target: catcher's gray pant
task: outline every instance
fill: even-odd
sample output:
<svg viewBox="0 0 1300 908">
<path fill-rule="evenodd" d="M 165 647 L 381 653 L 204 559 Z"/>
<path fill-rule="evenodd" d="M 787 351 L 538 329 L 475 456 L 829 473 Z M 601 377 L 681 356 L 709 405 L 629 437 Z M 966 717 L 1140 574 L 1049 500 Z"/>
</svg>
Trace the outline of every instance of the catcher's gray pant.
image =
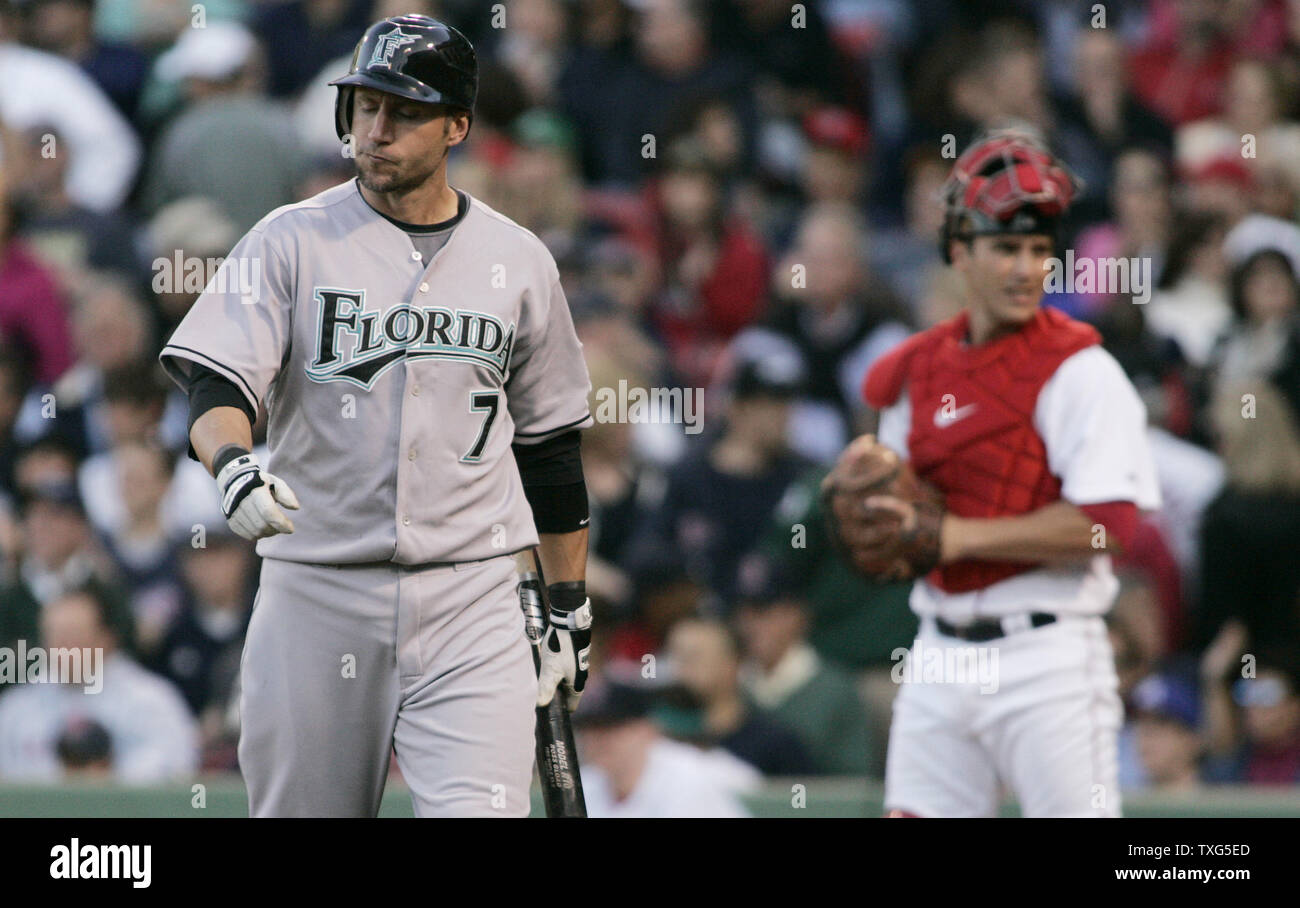
<svg viewBox="0 0 1300 908">
<path fill-rule="evenodd" d="M 411 792 L 416 816 L 527 816 L 534 749 L 536 678 L 520 605 L 513 557 L 506 556 L 466 564 L 408 567 L 391 564 L 321 565 L 265 559 L 241 663 L 241 734 L 238 751 L 253 816 L 375 816 L 378 810 L 393 750 Z"/>
</svg>

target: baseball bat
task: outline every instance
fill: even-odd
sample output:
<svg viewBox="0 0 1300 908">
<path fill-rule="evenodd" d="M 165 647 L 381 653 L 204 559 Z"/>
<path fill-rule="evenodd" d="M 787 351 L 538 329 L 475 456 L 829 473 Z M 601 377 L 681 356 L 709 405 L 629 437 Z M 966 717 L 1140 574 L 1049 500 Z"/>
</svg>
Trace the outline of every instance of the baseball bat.
<svg viewBox="0 0 1300 908">
<path fill-rule="evenodd" d="M 558 689 L 549 706 L 536 708 L 536 761 L 547 818 L 574 817 L 583 818 L 587 816 L 571 719 L 563 701 L 562 691 Z M 543 641 L 550 609 L 539 553 L 535 547 L 517 554 L 517 566 L 520 576 L 520 598 L 525 617 L 526 634 L 533 649 L 535 667 L 540 667 L 540 647 Z"/>
</svg>

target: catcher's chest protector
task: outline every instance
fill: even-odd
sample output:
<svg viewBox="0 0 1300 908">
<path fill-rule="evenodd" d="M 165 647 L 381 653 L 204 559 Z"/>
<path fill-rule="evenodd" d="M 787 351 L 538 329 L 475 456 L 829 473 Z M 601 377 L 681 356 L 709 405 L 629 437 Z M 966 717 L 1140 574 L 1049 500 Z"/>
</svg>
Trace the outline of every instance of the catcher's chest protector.
<svg viewBox="0 0 1300 908">
<path fill-rule="evenodd" d="M 908 439 L 910 460 L 917 474 L 944 491 L 946 508 L 960 517 L 985 518 L 1025 514 L 1060 498 L 1060 482 L 1049 470 L 1045 447 L 1032 422 L 1039 390 L 1068 356 L 1101 340 L 1094 329 L 1045 306 L 1023 329 L 978 348 L 963 345 L 968 320 L 965 312 L 918 335 L 881 360 L 868 377 L 865 393 L 874 407 L 892 404 L 905 383 L 911 404 L 911 428 Z M 928 578 L 947 592 L 964 592 L 982 588 L 1035 566 L 1030 564 L 965 561 L 937 568 Z"/>
</svg>

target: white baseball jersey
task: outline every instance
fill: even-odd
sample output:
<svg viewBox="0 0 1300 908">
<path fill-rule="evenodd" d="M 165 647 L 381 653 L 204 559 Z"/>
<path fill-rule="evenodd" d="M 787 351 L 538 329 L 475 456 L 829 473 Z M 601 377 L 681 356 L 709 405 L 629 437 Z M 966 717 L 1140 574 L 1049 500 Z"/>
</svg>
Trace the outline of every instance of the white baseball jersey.
<svg viewBox="0 0 1300 908">
<path fill-rule="evenodd" d="M 269 414 L 267 469 L 294 489 L 302 508 L 291 515 L 296 531 L 259 540 L 258 554 L 282 560 L 320 563 L 393 562 L 400 564 L 471 561 L 515 552 L 538 541 L 511 448 L 511 443 L 536 443 L 568 430 L 589 427 L 587 371 L 553 258 L 536 236 L 475 198 L 442 247 L 427 261 L 405 232 L 372 209 L 353 180 L 268 214 L 243 237 L 165 346 L 160 357 L 169 374 L 182 384 L 191 363 L 202 363 L 236 384 L 253 407 L 264 400 Z"/>
<path fill-rule="evenodd" d="M 1142 510 L 1157 511 L 1162 503 L 1153 459 L 1148 442 L 1146 408 L 1117 361 L 1100 346 L 1088 346 L 1065 359 L 1044 385 L 1035 404 L 1034 426 L 1045 445 L 1049 469 L 1061 482 L 1061 498 L 1077 505 L 1130 500 Z M 911 608 L 920 616 L 939 616 L 958 624 L 984 617 L 1036 611 L 1057 614 L 1101 615 L 1109 609 L 1118 590 L 1109 555 L 1096 555 L 1086 565 L 1041 567 L 967 593 L 948 593 L 922 579 L 914 584 L 910 600 Z M 909 395 L 902 393 L 896 403 L 881 412 L 878 440 L 908 458 L 907 440 L 911 419 Z"/>
</svg>

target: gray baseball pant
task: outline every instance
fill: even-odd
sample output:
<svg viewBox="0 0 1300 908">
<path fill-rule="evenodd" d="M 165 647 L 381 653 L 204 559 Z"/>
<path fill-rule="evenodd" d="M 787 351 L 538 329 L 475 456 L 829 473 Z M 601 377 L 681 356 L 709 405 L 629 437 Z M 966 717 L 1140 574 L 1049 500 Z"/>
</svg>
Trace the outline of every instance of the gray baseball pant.
<svg viewBox="0 0 1300 908">
<path fill-rule="evenodd" d="M 393 752 L 412 795 L 416 816 L 525 816 L 529 813 L 537 682 L 518 598 L 514 559 L 509 555 L 476 562 L 410 567 L 392 564 L 324 565 L 264 559 L 241 665 L 241 731 L 238 756 L 249 794 L 250 816 L 376 816 Z"/>
</svg>

